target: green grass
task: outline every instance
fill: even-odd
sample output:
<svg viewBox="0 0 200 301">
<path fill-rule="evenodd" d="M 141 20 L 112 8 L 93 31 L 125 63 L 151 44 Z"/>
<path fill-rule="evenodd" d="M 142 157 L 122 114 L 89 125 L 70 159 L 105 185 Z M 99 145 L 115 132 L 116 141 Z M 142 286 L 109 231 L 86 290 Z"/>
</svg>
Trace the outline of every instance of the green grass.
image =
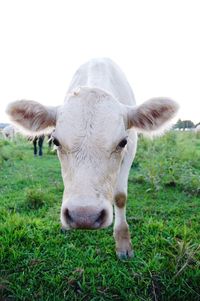
<svg viewBox="0 0 200 301">
<path fill-rule="evenodd" d="M 45 148 L 43 158 L 34 158 L 31 145 L 21 140 L 17 142 L 7 142 L 0 140 L 0 300 L 7 300 L 140 300 L 185 300 L 189 301 L 200 300 L 200 228 L 199 224 L 200 214 L 199 201 L 200 191 L 200 139 L 192 133 L 170 133 L 163 137 L 152 141 L 140 138 L 138 150 L 129 179 L 129 199 L 127 207 L 127 218 L 130 228 L 135 255 L 131 260 L 121 261 L 115 255 L 112 227 L 103 230 L 91 231 L 78 230 L 61 233 L 60 228 L 59 216 L 63 187 L 58 158 Z"/>
</svg>

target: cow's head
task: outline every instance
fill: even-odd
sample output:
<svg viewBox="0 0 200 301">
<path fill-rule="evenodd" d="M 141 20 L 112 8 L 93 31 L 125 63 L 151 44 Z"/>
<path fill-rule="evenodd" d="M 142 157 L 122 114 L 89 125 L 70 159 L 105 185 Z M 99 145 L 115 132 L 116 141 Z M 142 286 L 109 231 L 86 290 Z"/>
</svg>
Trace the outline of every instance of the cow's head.
<svg viewBox="0 0 200 301">
<path fill-rule="evenodd" d="M 22 100 L 11 103 L 7 108 L 7 112 L 10 116 L 12 121 L 30 133 L 41 133 L 45 131 L 50 127 L 55 128 L 52 137 L 54 143 L 57 147 L 58 156 L 60 160 L 64 185 L 64 189 L 63 200 L 61 210 L 61 221 L 64 228 L 89 228 L 93 229 L 106 227 L 112 223 L 113 215 L 112 202 L 113 204 L 113 191 L 117 177 L 118 172 L 129 141 L 128 132 L 130 128 L 134 128 L 138 131 L 147 132 L 153 132 L 159 130 L 167 121 L 173 117 L 177 110 L 177 104 L 172 100 L 165 98 L 152 99 L 139 106 L 134 107 L 122 105 L 108 93 L 95 88 L 82 87 L 77 91 L 72 94 L 68 95 L 66 101 L 62 106 L 53 108 L 44 106 L 36 102 Z"/>
</svg>

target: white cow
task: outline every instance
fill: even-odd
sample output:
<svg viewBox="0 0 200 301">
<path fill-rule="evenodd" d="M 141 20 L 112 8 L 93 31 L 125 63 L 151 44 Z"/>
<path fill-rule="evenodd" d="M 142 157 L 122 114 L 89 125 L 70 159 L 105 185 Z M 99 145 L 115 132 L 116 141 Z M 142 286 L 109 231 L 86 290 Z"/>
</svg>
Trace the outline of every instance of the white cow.
<svg viewBox="0 0 200 301">
<path fill-rule="evenodd" d="M 4 127 L 2 131 L 4 138 L 9 139 L 11 139 L 11 141 L 14 137 L 15 133 L 15 129 L 13 125 L 9 125 L 5 127 Z"/>
<path fill-rule="evenodd" d="M 137 132 L 155 132 L 165 125 L 177 112 L 178 106 L 174 101 L 167 98 L 155 98 L 147 101 L 141 105 L 136 106 L 132 90 L 125 76 L 117 65 L 109 59 L 94 59 L 80 67 L 75 74 L 69 88 L 63 105 L 58 107 L 48 107 L 33 101 L 22 100 L 11 103 L 7 108 L 7 112 L 14 123 L 32 133 L 44 132 L 50 127 L 56 128 L 53 134 L 53 141 L 57 148 L 58 156 L 60 160 L 64 185 L 64 190 L 61 211 L 61 222 L 64 229 L 79 228 L 95 229 L 108 227 L 112 223 L 113 217 L 113 204 L 115 209 L 114 235 L 116 243 L 116 251 L 119 258 L 131 257 L 133 253 L 130 238 L 129 229 L 126 219 L 125 211 L 127 195 L 127 183 L 130 168 L 135 155 L 137 143 Z"/>
</svg>

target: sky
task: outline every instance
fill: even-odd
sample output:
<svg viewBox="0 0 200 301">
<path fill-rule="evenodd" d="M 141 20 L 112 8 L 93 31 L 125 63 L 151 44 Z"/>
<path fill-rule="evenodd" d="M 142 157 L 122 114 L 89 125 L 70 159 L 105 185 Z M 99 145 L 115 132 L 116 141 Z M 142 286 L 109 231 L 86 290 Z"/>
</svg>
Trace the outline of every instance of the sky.
<svg viewBox="0 0 200 301">
<path fill-rule="evenodd" d="M 177 117 L 183 119 L 189 119 L 196 123 L 200 121 L 200 0 L 47 0 L 0 0 L 0 122 L 8 122 L 8 118 L 4 112 L 8 103 L 15 100 L 24 99 L 35 100 L 47 105 L 57 105 L 62 104 L 71 79 L 78 66 L 92 58 L 99 57 L 109 57 L 121 67 L 133 89 L 138 104 L 152 97 L 167 96 L 177 101 L 181 108 Z"/>
</svg>

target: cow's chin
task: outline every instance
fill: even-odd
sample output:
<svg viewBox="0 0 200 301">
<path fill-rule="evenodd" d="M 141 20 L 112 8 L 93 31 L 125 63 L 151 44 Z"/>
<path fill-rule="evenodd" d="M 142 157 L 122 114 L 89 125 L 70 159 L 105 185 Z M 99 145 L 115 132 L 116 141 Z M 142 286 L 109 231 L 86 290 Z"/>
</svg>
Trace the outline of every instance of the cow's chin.
<svg viewBox="0 0 200 301">
<path fill-rule="evenodd" d="M 78 203 L 77 200 L 67 200 L 63 201 L 61 209 L 61 215 L 60 215 L 62 227 L 63 230 L 78 229 L 86 229 L 93 230 L 105 228 L 111 225 L 113 220 L 113 208 L 111 202 L 104 200 L 95 204 L 95 202 L 92 204 L 88 204 Z"/>
</svg>

